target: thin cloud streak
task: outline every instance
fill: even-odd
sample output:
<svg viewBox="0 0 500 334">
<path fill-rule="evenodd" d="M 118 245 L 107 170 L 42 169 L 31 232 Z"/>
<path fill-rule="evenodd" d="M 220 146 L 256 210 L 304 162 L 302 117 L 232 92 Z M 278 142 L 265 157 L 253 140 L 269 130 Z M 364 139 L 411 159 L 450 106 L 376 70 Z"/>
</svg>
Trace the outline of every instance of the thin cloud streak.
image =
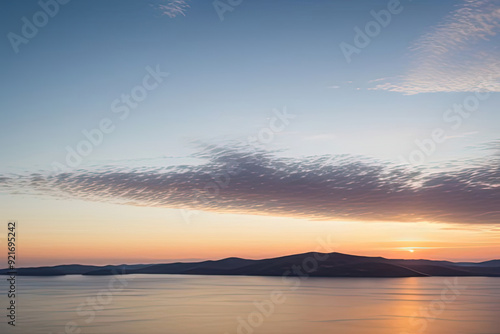
<svg viewBox="0 0 500 334">
<path fill-rule="evenodd" d="M 167 0 L 165 4 L 161 4 L 157 5 L 158 9 L 162 12 L 162 15 L 165 15 L 171 18 L 175 18 L 179 15 L 185 16 L 185 13 L 189 8 L 188 0 Z"/>
</svg>

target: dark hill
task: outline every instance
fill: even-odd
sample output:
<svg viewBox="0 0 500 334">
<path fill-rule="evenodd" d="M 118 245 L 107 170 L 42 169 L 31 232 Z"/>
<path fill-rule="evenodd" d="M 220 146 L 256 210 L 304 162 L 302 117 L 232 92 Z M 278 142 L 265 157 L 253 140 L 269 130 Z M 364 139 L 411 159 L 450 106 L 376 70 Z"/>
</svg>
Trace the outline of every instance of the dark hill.
<svg viewBox="0 0 500 334">
<path fill-rule="evenodd" d="M 259 260 L 242 259 L 233 257 L 215 261 L 189 262 L 182 262 L 162 264 L 153 264 L 106 266 L 65 265 L 50 267 L 28 268 L 21 268 L 16 271 L 18 276 L 32 276 L 83 275 L 149 274 L 217 275 L 275 276 L 301 276 L 324 277 L 411 277 L 434 276 L 489 276 L 500 277 L 500 260 L 495 260 L 478 263 L 455 263 L 447 261 L 417 260 L 388 259 L 381 257 L 374 257 L 358 256 L 339 253 L 319 253 L 312 252 Z M 2 269 L 0 274 L 8 275 L 8 269 Z"/>
</svg>

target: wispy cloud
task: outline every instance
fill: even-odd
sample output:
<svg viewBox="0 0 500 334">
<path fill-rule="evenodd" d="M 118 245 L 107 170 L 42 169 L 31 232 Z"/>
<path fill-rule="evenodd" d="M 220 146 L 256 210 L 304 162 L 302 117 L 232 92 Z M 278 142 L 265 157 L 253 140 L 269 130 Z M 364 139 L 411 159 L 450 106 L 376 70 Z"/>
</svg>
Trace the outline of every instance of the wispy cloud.
<svg viewBox="0 0 500 334">
<path fill-rule="evenodd" d="M 447 171 L 431 172 L 394 165 L 349 155 L 308 157 L 300 159 L 284 158 L 271 152 L 249 150 L 242 147 L 207 146 L 194 156 L 206 160 L 203 164 L 161 167 L 157 168 L 122 168 L 110 166 L 94 170 L 79 170 L 71 173 L 0 176 L 0 188 L 9 192 L 27 191 L 45 195 L 141 206 L 190 209 L 228 213 L 284 216 L 323 220 L 393 221 L 406 222 L 421 221 L 478 224 L 498 224 L 500 220 L 498 205 L 500 201 L 500 166 L 498 157 L 482 159 L 480 163 Z"/>
<path fill-rule="evenodd" d="M 449 135 L 443 138 L 445 139 L 445 140 L 461 138 L 464 138 L 478 134 L 478 132 L 476 131 L 471 131 L 473 132 L 469 132 L 453 135 Z"/>
<path fill-rule="evenodd" d="M 188 3 L 189 0 L 163 0 L 161 4 L 156 5 L 163 15 L 166 15 L 171 18 L 178 17 L 176 16 L 181 15 L 185 16 L 185 13 L 188 9 L 190 7 Z"/>
<path fill-rule="evenodd" d="M 482 150 L 491 151 L 493 152 L 493 155 L 500 156 L 500 140 L 497 140 L 489 142 L 479 145 L 475 147 L 478 148 Z"/>
<path fill-rule="evenodd" d="M 428 33 L 419 38 L 411 47 L 411 69 L 405 74 L 399 77 L 383 80 L 372 89 L 379 90 L 385 90 L 409 94 L 436 92 L 469 92 L 478 90 L 500 92 L 500 40 L 498 34 L 500 30 L 500 2 L 496 0 L 465 0 L 439 24 Z"/>
</svg>

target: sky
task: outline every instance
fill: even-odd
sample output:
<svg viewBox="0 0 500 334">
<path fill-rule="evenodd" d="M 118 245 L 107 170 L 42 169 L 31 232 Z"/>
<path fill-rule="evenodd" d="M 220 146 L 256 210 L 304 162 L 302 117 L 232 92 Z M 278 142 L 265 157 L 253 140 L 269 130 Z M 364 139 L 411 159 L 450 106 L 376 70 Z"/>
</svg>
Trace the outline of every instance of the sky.
<svg viewBox="0 0 500 334">
<path fill-rule="evenodd" d="M 204 1 L 198 0 L 6 1 L 1 4 L 0 85 L 0 221 L 18 220 L 18 249 L 20 266 L 78 263 L 93 264 L 143 263 L 230 257 L 263 258 L 317 250 L 373 256 L 479 261 L 499 258 L 500 242 L 500 115 L 497 111 L 500 99 L 500 4 L 493 0 L 404 0 L 310 1 L 302 0 Z M 6 244 L 6 232 L 0 234 L 1 244 Z"/>
</svg>

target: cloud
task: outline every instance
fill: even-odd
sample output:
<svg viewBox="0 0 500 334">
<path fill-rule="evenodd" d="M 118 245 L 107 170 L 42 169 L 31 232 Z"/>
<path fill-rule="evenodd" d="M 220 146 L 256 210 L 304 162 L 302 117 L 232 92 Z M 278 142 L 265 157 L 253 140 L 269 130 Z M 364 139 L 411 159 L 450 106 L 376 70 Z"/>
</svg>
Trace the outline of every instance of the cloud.
<svg viewBox="0 0 500 334">
<path fill-rule="evenodd" d="M 498 47 L 500 40 L 498 34 L 500 30 L 500 2 L 496 0 L 466 0 L 428 33 L 420 37 L 411 47 L 411 69 L 405 74 L 396 78 L 383 80 L 371 90 L 385 90 L 409 94 L 440 92 L 458 92 L 485 91 L 500 92 L 500 51 Z"/>
<path fill-rule="evenodd" d="M 166 15 L 171 18 L 175 18 L 176 16 L 181 15 L 185 16 L 185 12 L 187 11 L 189 7 L 188 0 L 166 0 L 168 1 L 162 1 L 167 3 L 165 4 L 158 4 L 157 7 L 162 13 L 164 15 Z"/>
<path fill-rule="evenodd" d="M 0 188 L 12 192 L 29 192 L 53 196 L 140 206 L 174 208 L 230 213 L 283 216 L 316 220 L 348 220 L 414 222 L 419 221 L 478 224 L 498 224 L 500 220 L 498 205 L 500 201 L 500 166 L 498 157 L 482 159 L 481 163 L 442 172 L 428 172 L 404 166 L 398 166 L 351 155 L 306 157 L 300 159 L 284 158 L 272 152 L 252 151 L 243 147 L 205 146 L 194 157 L 205 160 L 203 164 L 160 167 L 129 168 L 112 166 L 55 174 L 42 173 L 0 177 Z"/>
<path fill-rule="evenodd" d="M 469 132 L 453 135 L 449 135 L 444 137 L 445 140 L 461 138 L 464 138 L 478 134 L 478 131 L 471 131 L 473 132 Z"/>
<path fill-rule="evenodd" d="M 500 156 L 500 140 L 496 140 L 494 141 L 488 142 L 478 146 L 479 149 L 489 151 L 493 151 L 493 155 L 498 156 Z"/>
</svg>

